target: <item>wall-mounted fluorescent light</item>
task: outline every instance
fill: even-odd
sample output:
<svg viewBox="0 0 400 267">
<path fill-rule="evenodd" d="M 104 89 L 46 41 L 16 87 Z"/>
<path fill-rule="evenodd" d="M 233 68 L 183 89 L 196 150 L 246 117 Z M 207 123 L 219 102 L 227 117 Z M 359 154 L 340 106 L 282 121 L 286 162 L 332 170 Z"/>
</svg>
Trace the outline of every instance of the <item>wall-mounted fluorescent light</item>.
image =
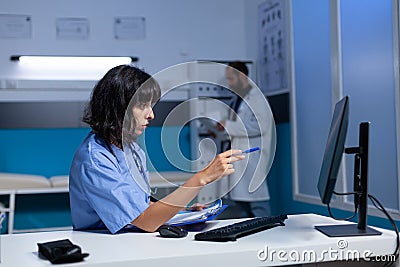
<svg viewBox="0 0 400 267">
<path fill-rule="evenodd" d="M 34 80 L 98 80 L 110 69 L 118 65 L 131 64 L 138 61 L 138 57 L 120 56 L 62 56 L 58 55 L 54 56 L 46 55 L 12 55 L 10 58 L 11 61 L 16 63 L 15 70 L 27 79 Z"/>
<path fill-rule="evenodd" d="M 110 66 L 115 66 L 123 64 L 129 64 L 133 62 L 137 62 L 139 58 L 135 57 L 115 56 L 53 56 L 21 55 L 14 55 L 10 57 L 10 61 L 18 61 L 23 64 L 32 64 L 45 65 L 47 64 L 55 66 L 60 65 L 70 65 L 81 66 L 81 64 L 88 66 L 95 66 L 99 64 Z"/>
</svg>

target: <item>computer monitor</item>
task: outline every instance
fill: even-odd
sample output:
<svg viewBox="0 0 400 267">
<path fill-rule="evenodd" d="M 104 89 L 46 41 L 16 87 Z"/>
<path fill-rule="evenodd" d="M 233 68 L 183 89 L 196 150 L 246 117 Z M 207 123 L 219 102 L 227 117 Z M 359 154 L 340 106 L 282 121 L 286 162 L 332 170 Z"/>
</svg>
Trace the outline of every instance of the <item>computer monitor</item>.
<svg viewBox="0 0 400 267">
<path fill-rule="evenodd" d="M 329 204 L 333 193 L 337 178 L 338 172 L 340 167 L 342 156 L 344 152 L 345 142 L 347 133 L 349 112 L 349 98 L 347 95 L 335 105 L 333 116 L 323 159 L 318 182 L 318 191 L 323 204 Z"/>
<path fill-rule="evenodd" d="M 368 227 L 367 224 L 368 168 L 369 134 L 369 122 L 364 122 L 360 123 L 359 134 L 359 146 L 355 147 L 345 148 L 345 142 L 347 133 L 349 117 L 349 97 L 346 96 L 336 103 L 332 119 L 318 182 L 318 190 L 322 203 L 329 205 L 335 186 L 340 166 L 343 153 L 351 154 L 355 154 L 354 175 L 354 203 L 356 211 L 358 211 L 358 224 L 332 225 L 316 226 L 315 228 L 325 234 L 332 237 L 368 235 L 377 235 L 381 234 L 380 232 Z"/>
</svg>

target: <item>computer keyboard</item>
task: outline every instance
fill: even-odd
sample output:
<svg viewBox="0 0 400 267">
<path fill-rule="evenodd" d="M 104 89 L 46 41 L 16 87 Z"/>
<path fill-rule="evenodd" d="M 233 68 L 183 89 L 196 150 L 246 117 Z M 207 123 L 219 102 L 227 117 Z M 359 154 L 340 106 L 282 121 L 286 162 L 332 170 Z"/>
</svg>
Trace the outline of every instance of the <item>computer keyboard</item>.
<svg viewBox="0 0 400 267">
<path fill-rule="evenodd" d="M 287 215 L 283 214 L 283 215 L 264 217 L 258 217 L 247 220 L 222 227 L 206 231 L 195 235 L 195 240 L 204 241 L 217 241 L 221 242 L 226 241 L 236 241 L 238 238 L 249 235 L 272 228 L 278 226 L 285 226 L 284 222 L 287 218 Z"/>
</svg>

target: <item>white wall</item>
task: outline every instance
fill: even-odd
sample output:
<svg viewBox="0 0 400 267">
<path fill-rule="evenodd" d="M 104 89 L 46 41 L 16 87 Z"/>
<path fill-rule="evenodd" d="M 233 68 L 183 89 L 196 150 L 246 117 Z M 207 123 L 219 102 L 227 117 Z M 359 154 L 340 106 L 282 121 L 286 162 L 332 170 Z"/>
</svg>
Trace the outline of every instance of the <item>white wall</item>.
<svg viewBox="0 0 400 267">
<path fill-rule="evenodd" d="M 3 0 L 0 14 L 15 14 L 30 15 L 32 19 L 32 37 L 28 39 L 0 39 L 0 79 L 52 79 L 52 77 L 34 77 L 39 74 L 27 73 L 18 68 L 18 64 L 9 61 L 9 56 L 17 54 L 68 55 L 126 55 L 139 57 L 138 65 L 153 74 L 174 64 L 197 59 L 231 60 L 236 59 L 255 59 L 256 54 L 256 17 L 247 18 L 248 14 L 256 14 L 256 10 L 251 10 L 254 3 L 248 4 L 243 0 L 217 0 L 192 1 L 176 0 L 155 0 L 143 1 L 121 0 L 105 1 L 87 0 L 83 1 L 77 0 L 64 1 L 54 0 L 39 0 L 35 1 L 21 0 Z M 146 38 L 142 40 L 130 41 L 118 41 L 113 38 L 113 19 L 118 16 L 142 16 L 146 18 Z M 76 18 L 88 18 L 90 27 L 90 35 L 88 40 L 56 40 L 56 19 L 65 17 Z"/>
<path fill-rule="evenodd" d="M 257 74 L 256 67 L 257 69 L 258 45 L 258 6 L 265 1 L 263 0 L 253 0 L 249 1 L 246 1 L 245 6 L 245 38 L 246 42 L 245 44 L 246 54 L 247 58 L 254 60 L 251 77 L 253 81 L 258 82 Z"/>
</svg>

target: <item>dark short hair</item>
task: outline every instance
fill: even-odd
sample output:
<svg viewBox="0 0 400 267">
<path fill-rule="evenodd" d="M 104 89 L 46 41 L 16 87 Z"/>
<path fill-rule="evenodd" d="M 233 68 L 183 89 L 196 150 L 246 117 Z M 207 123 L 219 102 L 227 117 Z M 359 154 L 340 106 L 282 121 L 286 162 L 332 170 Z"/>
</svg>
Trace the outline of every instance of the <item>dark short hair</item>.
<svg viewBox="0 0 400 267">
<path fill-rule="evenodd" d="M 85 111 L 83 121 L 89 125 L 97 135 L 105 141 L 108 145 L 113 144 L 122 148 L 122 134 L 124 119 L 128 106 L 137 103 L 146 103 L 150 101 L 154 103 L 160 99 L 160 88 L 157 82 L 147 73 L 137 68 L 130 65 L 121 65 L 113 68 L 108 71 L 101 80 L 97 83 L 92 92 L 90 101 Z"/>
<path fill-rule="evenodd" d="M 249 72 L 248 68 L 244 62 L 240 61 L 233 61 L 228 64 L 228 66 L 229 66 L 241 72 L 247 76 L 248 76 Z"/>
</svg>

